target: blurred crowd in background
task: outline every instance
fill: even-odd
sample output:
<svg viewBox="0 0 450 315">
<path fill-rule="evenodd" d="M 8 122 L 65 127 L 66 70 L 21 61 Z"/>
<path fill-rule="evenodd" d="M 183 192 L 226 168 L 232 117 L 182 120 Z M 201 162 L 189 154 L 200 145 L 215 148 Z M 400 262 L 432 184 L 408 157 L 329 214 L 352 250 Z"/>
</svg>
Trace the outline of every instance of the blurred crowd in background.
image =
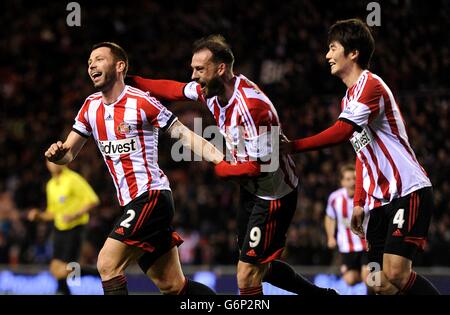
<svg viewBox="0 0 450 315">
<path fill-rule="evenodd" d="M 103 1 L 81 1 L 81 27 L 68 27 L 65 1 L 45 4 L 26 1 L 3 1 L 0 5 L 0 98 L 1 102 L 0 135 L 0 264 L 46 264 L 51 257 L 51 224 L 26 222 L 26 213 L 32 207 L 45 208 L 45 185 L 50 176 L 45 167 L 43 151 L 57 139 L 64 140 L 84 99 L 94 91 L 87 73 L 87 59 L 93 44 L 100 41 L 115 41 L 127 50 L 130 60 L 130 73 L 155 78 L 167 78 L 186 82 L 190 80 L 191 45 L 195 39 L 214 33 L 222 33 L 230 43 L 236 57 L 235 72 L 243 74 L 258 84 L 276 106 L 285 133 L 290 139 L 311 135 L 333 124 L 339 114 L 339 104 L 346 88 L 340 80 L 331 76 L 325 57 L 327 49 L 327 29 L 338 19 L 359 17 L 365 20 L 368 12 L 364 1 L 229 1 L 131 1 L 127 4 Z M 381 76 L 396 95 L 406 121 L 410 140 L 419 160 L 427 171 L 434 186 L 436 212 L 430 228 L 428 245 L 417 261 L 422 266 L 450 265 L 450 155 L 449 120 L 450 88 L 449 1 L 385 1 L 381 3 L 381 26 L 373 28 L 377 47 L 370 70 Z M 176 207 L 175 226 L 185 240 L 180 249 L 183 264 L 234 264 L 238 256 L 235 238 L 238 188 L 234 183 L 222 181 L 215 176 L 211 165 L 205 162 L 174 162 L 170 154 L 172 139 L 163 134 L 160 138 L 159 164 L 170 179 Z M 283 257 L 291 263 L 302 265 L 328 265 L 334 262 L 335 252 L 327 248 L 323 221 L 328 195 L 339 187 L 339 165 L 354 161 L 354 152 L 348 143 L 331 149 L 297 155 L 295 159 L 301 182 L 298 207 L 287 237 L 287 247 Z M 70 167 L 83 175 L 100 195 L 101 204 L 91 215 L 82 252 L 82 263 L 95 264 L 97 254 L 120 211 L 112 181 L 96 146 L 91 139 Z M 184 123 L 192 128 L 194 117 L 203 117 L 203 128 L 214 123 L 207 109 L 193 101 L 173 104 L 165 103 Z"/>
</svg>

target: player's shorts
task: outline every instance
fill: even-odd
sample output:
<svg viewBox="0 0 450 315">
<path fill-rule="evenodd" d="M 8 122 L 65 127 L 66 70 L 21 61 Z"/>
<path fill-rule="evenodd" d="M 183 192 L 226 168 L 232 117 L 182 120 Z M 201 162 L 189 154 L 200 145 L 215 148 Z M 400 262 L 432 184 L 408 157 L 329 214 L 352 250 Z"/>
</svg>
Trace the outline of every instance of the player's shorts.
<svg viewBox="0 0 450 315">
<path fill-rule="evenodd" d="M 145 251 L 139 262 L 145 273 L 152 264 L 155 260 L 175 246 L 179 246 L 183 241 L 179 235 L 174 230 L 171 224 L 174 214 L 174 204 L 171 191 L 167 190 L 151 190 L 142 194 L 123 207 L 122 206 L 123 214 L 116 222 L 109 236 L 128 245 L 137 247 Z M 145 268 L 141 260 L 145 260 Z"/>
<path fill-rule="evenodd" d="M 278 200 L 265 200 L 258 197 L 241 188 L 240 199 L 240 206 L 237 214 L 238 236 L 238 244 L 240 251 L 240 261 L 252 264 L 263 264 L 274 260 L 280 257 L 285 246 L 286 238 L 286 234 L 296 209 L 297 199 L 297 189 L 294 189 L 292 192 Z"/>
<path fill-rule="evenodd" d="M 383 254 L 385 253 L 398 255 L 412 260 L 417 251 L 421 250 L 425 247 L 427 236 L 432 214 L 434 210 L 433 192 L 431 187 L 425 187 L 400 198 L 394 199 L 390 204 L 380 207 L 371 210 L 367 231 L 367 238 L 369 249 L 369 258 L 370 262 L 378 262 L 382 267 Z"/>
<path fill-rule="evenodd" d="M 72 262 L 77 262 L 79 258 L 83 236 L 84 229 L 84 225 L 80 225 L 68 230 L 62 230 L 54 229 L 53 244 L 53 259 L 57 259 L 67 263 Z"/>
<path fill-rule="evenodd" d="M 360 271 L 361 271 L 362 266 L 367 265 L 369 261 L 368 255 L 366 251 L 359 251 L 357 252 L 341 253 L 342 259 L 342 267 L 343 265 L 345 271 L 355 270 Z"/>
</svg>

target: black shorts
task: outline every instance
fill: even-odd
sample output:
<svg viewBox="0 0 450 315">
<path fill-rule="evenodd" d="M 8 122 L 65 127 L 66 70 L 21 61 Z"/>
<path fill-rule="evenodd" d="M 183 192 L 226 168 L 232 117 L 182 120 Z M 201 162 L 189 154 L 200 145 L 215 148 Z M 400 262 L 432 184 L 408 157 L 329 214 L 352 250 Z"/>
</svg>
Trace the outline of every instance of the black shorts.
<svg viewBox="0 0 450 315">
<path fill-rule="evenodd" d="M 116 222 L 109 236 L 110 237 L 131 246 L 135 246 L 143 250 L 146 260 L 147 268 L 158 258 L 163 254 L 169 251 L 172 247 L 180 245 L 183 241 L 180 236 L 176 233 L 171 225 L 174 214 L 174 204 L 171 191 L 167 190 L 151 190 L 142 194 L 123 207 L 122 206 L 123 214 Z"/>
<path fill-rule="evenodd" d="M 429 226 L 434 209 L 433 192 L 431 187 L 427 187 L 418 190 L 406 196 L 393 200 L 390 204 L 377 208 L 371 210 L 367 231 L 367 238 L 369 249 L 369 260 L 378 263 L 382 266 L 383 254 L 385 253 L 398 255 L 412 260 L 418 249 L 423 250 L 426 242 Z"/>
<path fill-rule="evenodd" d="M 55 228 L 54 230 L 53 245 L 53 259 L 57 259 L 67 263 L 72 262 L 77 262 L 79 258 L 83 236 L 84 229 L 84 225 L 79 225 L 71 229 L 62 231 Z"/>
<path fill-rule="evenodd" d="M 237 215 L 238 235 L 238 244 L 240 251 L 240 260 L 247 263 L 254 264 L 261 264 L 269 262 L 280 257 L 285 246 L 286 238 L 286 234 L 296 209 L 297 199 L 297 189 L 294 189 L 292 192 L 278 200 L 265 200 L 258 197 L 241 188 L 240 205 Z"/>
<path fill-rule="evenodd" d="M 344 267 L 346 271 L 354 270 L 361 271 L 362 266 L 367 265 L 369 261 L 367 252 L 365 251 L 358 251 L 360 252 L 341 253 L 342 259 L 342 264 Z"/>
</svg>

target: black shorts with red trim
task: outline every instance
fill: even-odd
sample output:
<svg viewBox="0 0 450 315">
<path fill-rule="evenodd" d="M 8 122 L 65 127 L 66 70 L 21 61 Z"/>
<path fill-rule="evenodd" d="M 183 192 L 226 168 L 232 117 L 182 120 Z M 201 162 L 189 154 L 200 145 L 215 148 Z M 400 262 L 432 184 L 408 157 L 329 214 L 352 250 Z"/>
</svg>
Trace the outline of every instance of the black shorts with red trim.
<svg viewBox="0 0 450 315">
<path fill-rule="evenodd" d="M 142 194 L 123 207 L 122 206 L 123 214 L 116 222 L 109 236 L 128 245 L 138 247 L 143 250 L 147 268 L 158 258 L 175 246 L 179 246 L 183 241 L 179 235 L 174 230 L 171 224 L 174 214 L 174 204 L 171 191 L 167 190 L 151 190 Z"/>
<path fill-rule="evenodd" d="M 241 188 L 240 199 L 240 206 L 237 214 L 238 236 L 238 244 L 240 251 L 240 260 L 247 263 L 254 264 L 261 264 L 269 262 L 280 257 L 285 246 L 286 238 L 286 234 L 296 209 L 297 201 L 297 189 L 295 189 L 287 195 L 277 200 L 265 200 L 258 197 Z"/>
<path fill-rule="evenodd" d="M 400 198 L 394 199 L 390 204 L 380 207 L 371 210 L 367 231 L 367 238 L 369 249 L 369 260 L 372 262 L 377 262 L 382 265 L 383 254 L 385 253 L 398 255 L 412 260 L 418 250 L 423 250 L 426 244 L 427 236 L 430 223 L 434 208 L 433 192 L 431 187 L 425 187 Z"/>
</svg>

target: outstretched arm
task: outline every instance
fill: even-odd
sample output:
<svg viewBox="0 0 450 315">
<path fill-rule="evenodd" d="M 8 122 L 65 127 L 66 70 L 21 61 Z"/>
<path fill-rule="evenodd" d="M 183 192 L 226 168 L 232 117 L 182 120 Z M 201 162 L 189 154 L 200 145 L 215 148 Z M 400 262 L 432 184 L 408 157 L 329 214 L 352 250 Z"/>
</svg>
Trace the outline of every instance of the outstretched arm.
<svg viewBox="0 0 450 315">
<path fill-rule="evenodd" d="M 338 120 L 334 125 L 318 134 L 308 137 L 292 141 L 293 142 L 283 143 L 282 146 L 284 147 L 282 151 L 290 153 L 303 152 L 312 150 L 316 150 L 338 144 L 346 141 L 350 138 L 354 131 L 354 126 L 346 121 Z"/>
<path fill-rule="evenodd" d="M 86 142 L 88 138 L 82 136 L 76 132 L 71 131 L 68 136 L 65 142 L 63 143 L 60 141 L 54 143 L 49 147 L 45 153 L 45 155 L 49 161 L 60 165 L 64 165 L 70 163 L 77 155 Z"/>
<path fill-rule="evenodd" d="M 224 155 L 212 144 L 192 131 L 180 122 L 180 121 L 176 120 L 168 130 L 172 138 L 176 138 L 180 139 L 183 145 L 188 148 L 197 155 L 201 157 L 208 162 L 212 162 L 217 165 L 224 159 Z"/>
<path fill-rule="evenodd" d="M 133 75 L 129 75 L 126 79 L 126 83 L 130 85 L 146 92 L 150 92 L 154 96 L 157 98 L 169 101 L 174 101 L 189 100 L 184 94 L 184 88 L 186 85 L 186 83 L 179 82 L 171 80 L 160 80 L 148 79 L 138 76 Z"/>
</svg>

